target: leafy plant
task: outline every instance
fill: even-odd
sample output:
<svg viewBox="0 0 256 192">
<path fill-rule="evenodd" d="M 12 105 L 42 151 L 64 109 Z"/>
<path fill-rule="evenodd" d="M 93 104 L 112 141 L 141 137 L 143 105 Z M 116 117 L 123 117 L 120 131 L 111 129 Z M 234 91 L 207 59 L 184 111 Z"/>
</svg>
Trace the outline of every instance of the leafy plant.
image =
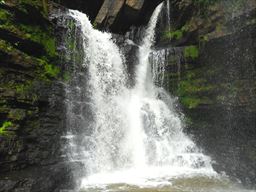
<svg viewBox="0 0 256 192">
<path fill-rule="evenodd" d="M 6 128 L 10 127 L 14 124 L 10 121 L 5 121 L 0 128 L 0 135 L 5 135 L 7 131 L 6 132 Z"/>
<path fill-rule="evenodd" d="M 186 58 L 190 58 L 194 59 L 198 58 L 199 54 L 199 50 L 198 50 L 197 46 L 192 46 L 194 45 L 190 46 L 189 46 L 184 49 L 184 55 Z"/>
<path fill-rule="evenodd" d="M 165 31 L 163 37 L 165 39 L 174 39 L 178 40 L 181 39 L 188 30 L 188 26 L 186 25 L 184 25 L 184 26 L 179 29 L 178 29 L 174 31 L 173 30 L 169 31 Z"/>
<path fill-rule="evenodd" d="M 45 64 L 44 67 L 46 74 L 50 76 L 51 77 L 58 77 L 56 76 L 60 73 L 60 69 L 57 67 L 53 65 L 49 64 Z"/>
</svg>

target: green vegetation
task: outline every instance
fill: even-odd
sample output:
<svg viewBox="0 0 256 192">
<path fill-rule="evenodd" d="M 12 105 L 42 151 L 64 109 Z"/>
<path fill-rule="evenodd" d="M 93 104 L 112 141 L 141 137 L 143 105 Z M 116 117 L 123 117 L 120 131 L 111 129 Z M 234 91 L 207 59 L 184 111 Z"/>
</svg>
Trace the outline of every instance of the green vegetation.
<svg viewBox="0 0 256 192">
<path fill-rule="evenodd" d="M 4 9 L 0 9 L 0 29 L 4 29 L 9 31 L 16 35 L 19 38 L 26 40 L 30 40 L 39 44 L 43 46 L 45 50 L 46 54 L 38 57 L 39 58 L 34 58 L 28 55 L 21 50 L 17 50 L 18 43 L 12 45 L 12 44 L 3 40 L 0 40 L 0 49 L 8 53 L 15 53 L 15 55 L 24 57 L 26 60 L 31 61 L 27 63 L 34 63 L 39 62 L 37 67 L 40 78 L 47 81 L 49 77 L 52 78 L 56 78 L 61 70 L 56 66 L 54 64 L 58 57 L 56 50 L 56 41 L 53 35 L 53 31 L 51 27 L 45 28 L 38 25 L 34 25 L 24 24 L 15 21 L 13 14 Z M 28 10 L 26 10 L 26 6 L 24 6 L 27 2 L 29 5 L 33 5 L 36 9 L 42 10 L 42 5 L 46 6 L 47 0 L 30 2 L 29 0 L 22 0 L 20 5 L 19 3 L 15 8 L 17 8 L 25 14 L 28 14 Z M 24 92 L 30 85 L 25 84 L 23 85 L 17 85 L 16 89 L 18 93 Z"/>
<path fill-rule="evenodd" d="M 98 25 L 97 22 L 94 21 L 93 24 L 93 28 L 97 29 Z"/>
<path fill-rule="evenodd" d="M 212 85 L 207 85 L 207 81 L 206 80 L 201 78 L 202 79 L 192 79 L 182 80 L 179 84 L 179 93 L 181 96 L 197 94 L 198 93 L 207 92 L 213 89 L 215 87 Z"/>
<path fill-rule="evenodd" d="M 163 39 L 172 39 L 177 40 L 181 39 L 188 30 L 188 26 L 186 25 L 185 25 L 179 29 L 175 30 L 167 31 L 165 31 L 163 35 Z"/>
<path fill-rule="evenodd" d="M 16 93 L 21 94 L 23 94 L 29 92 L 31 89 L 31 85 L 32 87 L 31 82 L 26 83 L 28 82 L 25 83 L 23 84 L 19 84 L 15 85 Z"/>
<path fill-rule="evenodd" d="M 68 72 L 64 72 L 63 75 L 63 80 L 66 82 L 70 81 L 71 77 L 71 76 Z"/>
<path fill-rule="evenodd" d="M 164 38 L 167 39 L 173 39 L 178 40 L 182 38 L 183 36 L 183 31 L 181 30 L 177 30 L 175 31 L 168 31 L 164 33 Z"/>
<path fill-rule="evenodd" d="M 184 52 L 184 56 L 187 58 L 195 59 L 198 58 L 199 54 L 199 50 L 198 50 L 197 46 L 191 45 L 192 46 L 185 47 Z"/>
<path fill-rule="evenodd" d="M 53 32 L 53 27 L 47 19 L 48 5 L 48 0 L 17 0 L 0 7 L 0 29 L 3 34 L 0 40 L 0 55 L 2 62 L 10 66 L 0 68 L 0 73 L 1 103 L 0 112 L 6 116 L 0 123 L 0 135 L 7 138 L 15 135 L 16 130 L 20 127 L 25 127 L 30 129 L 39 127 L 38 117 L 38 108 L 37 101 L 39 100 L 40 96 L 38 91 L 41 87 L 50 86 L 52 82 L 60 77 L 60 67 L 56 66 L 59 56 L 56 50 L 56 40 Z M 22 106 L 14 105 L 13 102 L 30 106 L 26 108 Z M 34 19 L 32 13 L 37 13 L 36 17 Z M 68 79 L 68 75 L 66 75 L 65 79 Z M 5 35 L 4 33 L 9 34 L 9 36 Z"/>
<path fill-rule="evenodd" d="M 42 0 L 42 6 L 45 14 L 48 15 L 48 0 Z"/>
<path fill-rule="evenodd" d="M 6 131 L 6 129 L 14 125 L 13 124 L 11 121 L 5 121 L 0 128 L 0 135 L 7 135 L 8 131 Z"/>
<path fill-rule="evenodd" d="M 10 52 L 15 50 L 15 49 L 10 43 L 0 39 L 0 49 L 5 50 L 3 51 Z"/>
<path fill-rule="evenodd" d="M 215 90 L 216 86 L 212 84 L 208 83 L 208 79 L 201 75 L 204 74 L 204 69 L 194 69 L 192 70 L 186 71 L 183 75 L 181 80 L 178 82 L 178 86 L 176 94 L 180 97 L 180 102 L 186 107 L 190 109 L 194 108 L 201 104 L 210 104 L 213 102 L 211 98 L 207 96 L 210 93 L 214 90 Z"/>
<path fill-rule="evenodd" d="M 0 22 L 2 20 L 6 20 L 11 17 L 11 15 L 8 11 L 0 9 Z"/>
<path fill-rule="evenodd" d="M 26 115 L 26 113 L 24 109 L 11 109 L 8 115 L 8 118 L 15 120 L 19 120 L 17 121 L 24 119 Z"/>
<path fill-rule="evenodd" d="M 192 97 L 181 97 L 181 100 L 180 100 L 182 104 L 190 109 L 197 107 L 201 102 L 202 101 L 198 98 Z"/>
<path fill-rule="evenodd" d="M 60 69 L 57 67 L 51 64 L 45 64 L 44 67 L 46 75 L 50 76 L 51 77 L 58 77 L 56 76 L 60 73 Z"/>
<path fill-rule="evenodd" d="M 209 37 L 206 35 L 201 35 L 203 36 L 199 36 L 199 42 L 208 42 L 209 41 Z"/>
</svg>

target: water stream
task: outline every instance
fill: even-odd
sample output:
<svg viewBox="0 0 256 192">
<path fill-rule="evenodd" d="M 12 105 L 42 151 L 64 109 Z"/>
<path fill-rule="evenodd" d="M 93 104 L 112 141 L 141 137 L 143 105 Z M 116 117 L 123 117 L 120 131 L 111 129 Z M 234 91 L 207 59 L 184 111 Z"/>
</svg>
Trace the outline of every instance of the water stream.
<svg viewBox="0 0 256 192">
<path fill-rule="evenodd" d="M 70 162 L 79 162 L 83 167 L 77 171 L 78 191 L 166 191 L 171 192 L 200 191 L 204 192 L 217 191 L 242 191 L 225 177 L 219 175 L 212 169 L 210 157 L 204 155 L 191 139 L 183 131 L 183 123 L 181 115 L 176 110 L 176 99 L 171 96 L 161 87 L 163 80 L 160 76 L 160 86 L 156 86 L 156 77 L 160 71 L 150 68 L 151 64 L 149 59 L 154 43 L 154 35 L 158 17 L 163 5 L 159 5 L 154 12 L 147 27 L 143 32 L 137 55 L 138 59 L 135 69 L 135 86 L 131 88 L 128 85 L 128 77 L 125 58 L 119 48 L 115 43 L 110 33 L 95 30 L 86 15 L 77 11 L 70 10 L 68 14 L 75 22 L 76 32 L 82 53 L 81 67 L 77 67 L 74 73 L 75 77 L 67 87 L 67 120 L 69 128 L 69 132 L 66 137 L 68 141 L 68 157 Z M 164 65 L 159 67 L 164 73 Z"/>
</svg>

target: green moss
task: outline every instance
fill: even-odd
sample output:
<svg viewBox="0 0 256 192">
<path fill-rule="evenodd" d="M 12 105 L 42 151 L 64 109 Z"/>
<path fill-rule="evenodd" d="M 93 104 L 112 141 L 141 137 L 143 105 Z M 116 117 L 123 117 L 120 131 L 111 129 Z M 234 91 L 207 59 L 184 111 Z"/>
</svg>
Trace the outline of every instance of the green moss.
<svg viewBox="0 0 256 192">
<path fill-rule="evenodd" d="M 181 30 L 178 30 L 174 31 L 168 31 L 164 33 L 164 39 L 174 39 L 178 40 L 182 38 L 183 36 L 183 31 Z"/>
<path fill-rule="evenodd" d="M 44 13 L 44 14 L 48 15 L 48 0 L 41 0 Z"/>
<path fill-rule="evenodd" d="M 0 20 L 4 20 L 5 21 L 11 18 L 12 14 L 5 10 L 1 9 L 0 10 Z"/>
<path fill-rule="evenodd" d="M 55 57 L 57 56 L 56 47 L 56 41 L 52 34 L 51 35 L 51 30 L 47 31 L 42 30 L 39 26 L 32 26 L 20 24 L 18 27 L 20 30 L 24 32 L 24 37 L 38 43 L 43 45 L 49 57 Z"/>
<path fill-rule="evenodd" d="M 209 37 L 206 35 L 201 35 L 203 36 L 199 36 L 199 41 L 202 42 L 208 42 L 209 41 Z"/>
<path fill-rule="evenodd" d="M 16 34 L 19 38 L 26 39 L 36 42 L 44 46 L 44 48 L 46 51 L 49 57 L 53 58 L 57 56 L 56 47 L 56 41 L 53 35 L 53 30 L 51 26 L 49 25 L 47 29 L 43 28 L 39 25 L 35 26 L 36 25 L 22 24 L 13 20 L 13 16 L 10 12 L 6 11 L 8 10 L 0 9 L 0 29 L 4 29 Z M 42 5 L 46 6 L 47 2 L 47 0 L 38 1 L 26 0 L 20 0 L 20 4 L 18 4 L 16 8 L 17 8 L 21 11 L 22 11 L 26 14 L 28 8 L 26 7 L 24 3 L 26 3 L 33 6 L 39 11 L 44 9 Z"/>
<path fill-rule="evenodd" d="M 8 115 L 8 118 L 15 120 L 21 120 L 25 118 L 26 114 L 25 110 L 21 109 L 14 109 L 10 110 L 10 111 Z"/>
<path fill-rule="evenodd" d="M 44 67 L 46 75 L 49 75 L 51 77 L 57 77 L 60 72 L 60 69 L 57 67 L 51 64 L 45 64 Z"/>
<path fill-rule="evenodd" d="M 68 72 L 64 72 L 63 75 L 63 80 L 66 82 L 70 81 L 71 77 L 71 76 Z"/>
<path fill-rule="evenodd" d="M 13 124 L 11 121 L 6 121 L 4 122 L 3 122 L 2 126 L 0 128 L 0 135 L 7 135 L 8 133 L 8 131 L 6 129 L 14 125 Z"/>
<path fill-rule="evenodd" d="M 42 45 L 45 49 L 47 54 L 39 58 L 35 58 L 28 55 L 18 50 L 12 45 L 4 40 L 0 40 L 0 49 L 7 53 L 12 53 L 12 55 L 16 57 L 15 54 L 20 57 L 20 56 L 24 57 L 24 60 L 30 60 L 29 64 L 30 63 L 38 63 L 37 69 L 40 78 L 44 80 L 48 80 L 48 77 L 52 78 L 57 76 L 60 72 L 59 68 L 50 63 L 54 63 L 57 59 L 56 44 L 56 40 L 52 34 L 52 30 L 50 26 L 47 30 L 43 29 L 39 26 L 23 25 L 25 24 L 16 23 L 8 19 L 7 21 L 1 24 L 0 28 L 10 31 L 19 37 L 19 38 L 26 39 L 36 42 Z M 20 84 L 16 85 L 15 89 L 18 94 L 22 94 L 26 93 L 29 89 L 30 85 L 27 83 L 23 83 L 25 84 Z M 0 12 L 6 14 L 5 10 Z"/>
<path fill-rule="evenodd" d="M 199 50 L 198 50 L 197 46 L 191 45 L 192 46 L 185 47 L 184 51 L 184 55 L 186 58 L 190 58 L 194 59 L 198 58 L 199 54 Z"/>
<path fill-rule="evenodd" d="M 0 39 L 0 49 L 3 51 L 9 53 L 7 52 L 11 52 L 15 50 L 15 49 L 10 43 Z"/>
<path fill-rule="evenodd" d="M 215 103 L 209 98 L 207 97 L 188 96 L 183 96 L 185 97 L 180 97 L 180 101 L 182 104 L 184 106 L 190 109 L 192 109 L 198 107 L 198 106 L 203 104 L 207 104 L 207 105 Z"/>
<path fill-rule="evenodd" d="M 214 103 L 214 99 L 210 98 L 211 93 L 216 90 L 216 85 L 213 84 L 209 82 L 205 76 L 204 77 L 206 69 L 202 68 L 198 68 L 200 69 L 194 69 L 184 72 L 180 81 L 177 82 L 178 86 L 175 94 L 179 96 L 181 104 L 185 107 L 190 109 L 198 107 L 198 105 L 206 104 L 210 104 Z"/>
<path fill-rule="evenodd" d="M 93 24 L 93 28 L 97 29 L 98 25 L 96 21 L 94 21 Z"/>
<path fill-rule="evenodd" d="M 181 39 L 188 30 L 189 26 L 188 28 L 188 25 L 185 25 L 183 26 L 179 29 L 175 30 L 167 31 L 164 32 L 162 38 L 165 39 L 172 39 L 177 40 Z"/>
<path fill-rule="evenodd" d="M 17 93 L 21 95 L 24 95 L 30 92 L 32 88 L 32 82 L 28 81 L 22 84 L 15 84 L 15 88 L 16 92 Z"/>
<path fill-rule="evenodd" d="M 190 97 L 181 97 L 180 100 L 182 104 L 190 109 L 197 107 L 200 103 L 202 101 L 198 98 Z"/>
<path fill-rule="evenodd" d="M 215 86 L 213 85 L 209 85 L 205 79 L 196 79 L 194 80 L 190 79 L 188 80 L 182 80 L 179 84 L 179 88 L 178 92 L 180 96 L 195 94 L 198 94 L 203 92 L 207 92 L 213 90 Z"/>
<path fill-rule="evenodd" d="M 49 63 L 47 59 L 48 58 L 41 58 L 43 59 L 38 59 L 38 61 L 41 67 L 43 67 L 43 72 L 41 74 L 41 79 L 45 80 L 49 79 L 46 77 L 57 78 L 60 72 L 60 68 L 54 65 Z"/>
<path fill-rule="evenodd" d="M 48 16 L 48 0 L 19 0 L 19 5 L 20 9 L 24 10 L 26 12 L 30 10 L 28 10 L 24 9 L 24 5 L 28 4 L 33 6 L 39 10 L 44 16 Z"/>
</svg>

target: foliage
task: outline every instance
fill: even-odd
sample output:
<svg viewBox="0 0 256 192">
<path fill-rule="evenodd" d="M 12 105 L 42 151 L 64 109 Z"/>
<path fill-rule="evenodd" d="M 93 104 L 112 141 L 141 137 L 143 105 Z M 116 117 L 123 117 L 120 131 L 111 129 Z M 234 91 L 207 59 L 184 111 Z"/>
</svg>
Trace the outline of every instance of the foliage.
<svg viewBox="0 0 256 192">
<path fill-rule="evenodd" d="M 25 83 L 27 84 L 18 84 L 15 86 L 16 92 L 16 93 L 21 94 L 23 94 L 29 91 L 31 87 L 31 86 L 30 82 L 29 84 Z"/>
<path fill-rule="evenodd" d="M 165 39 L 173 39 L 177 40 L 181 39 L 188 30 L 188 26 L 186 25 L 185 25 L 179 29 L 175 30 L 167 31 L 164 32 L 163 37 Z"/>
<path fill-rule="evenodd" d="M 47 59 L 48 58 L 41 58 L 43 59 L 38 59 L 39 64 L 44 68 L 44 70 L 42 74 L 41 72 L 41 77 L 43 80 L 47 80 L 48 78 L 46 77 L 57 78 L 58 74 L 59 76 L 60 71 L 59 67 L 58 67 L 54 65 L 49 63 Z"/>
<path fill-rule="evenodd" d="M 6 19 L 10 18 L 11 15 L 8 11 L 4 10 L 1 9 L 0 12 L 0 20 L 8 20 Z"/>
<path fill-rule="evenodd" d="M 184 51 L 184 55 L 186 58 L 190 58 L 194 59 L 198 58 L 199 54 L 199 50 L 198 50 L 197 46 L 190 45 L 192 46 L 185 47 Z"/>
<path fill-rule="evenodd" d="M 194 97 L 181 97 L 181 100 L 180 100 L 183 105 L 188 107 L 190 109 L 197 107 L 201 102 L 202 101 L 198 98 Z"/>
<path fill-rule="evenodd" d="M 21 51 L 23 50 L 16 50 L 16 46 L 0 39 L 0 47 L 3 51 L 8 52 L 14 53 L 18 56 L 19 55 L 25 58 L 33 63 L 39 62 L 37 67 L 39 75 L 41 76 L 37 76 L 44 80 L 48 81 L 48 77 L 52 78 L 56 78 L 60 71 L 60 69 L 53 64 L 57 60 L 58 56 L 56 49 L 56 41 L 53 35 L 53 30 L 50 25 L 46 28 L 40 25 L 31 25 L 27 22 L 26 24 L 15 21 L 16 16 L 13 15 L 8 11 L 1 8 L 0 11 L 0 28 L 7 30 L 11 32 L 19 38 L 26 40 L 26 39 L 37 43 L 43 46 L 47 54 L 37 57 L 39 58 L 34 58 Z M 31 86 L 25 83 L 21 85 L 19 83 L 16 87 L 17 93 L 24 93 Z M 21 3 L 27 3 L 33 6 L 37 9 L 42 6 L 40 1 L 35 1 L 31 2 L 28 0 L 21 0 Z M 19 3 L 16 7 L 25 14 L 27 14 L 26 6 L 22 7 Z"/>
<path fill-rule="evenodd" d="M 48 0 L 19 0 L 19 5 L 22 10 L 23 6 L 24 5 L 28 4 L 33 6 L 40 10 L 40 12 L 42 12 L 46 17 L 48 14 Z M 29 10 L 25 10 L 23 11 L 27 11 Z"/>
<path fill-rule="evenodd" d="M 70 81 L 71 77 L 71 76 L 68 72 L 64 72 L 63 75 L 63 80 L 67 82 Z"/>
<path fill-rule="evenodd" d="M 17 121 L 24 119 L 26 115 L 26 113 L 24 109 L 14 109 L 10 110 L 10 111 L 8 115 L 8 118 L 16 120 L 19 120 Z"/>
<path fill-rule="evenodd" d="M 205 92 L 209 91 L 214 87 L 211 85 L 207 85 L 207 83 L 205 79 L 189 79 L 187 80 L 182 80 L 179 85 L 179 94 L 182 95 L 188 95 L 195 94 L 199 92 Z"/>
<path fill-rule="evenodd" d="M 10 121 L 5 121 L 0 128 L 0 135 L 6 135 L 7 133 L 6 129 L 9 127 L 13 126 L 13 123 Z"/>
<path fill-rule="evenodd" d="M 48 2 L 47 1 L 49 0 L 42 0 L 42 6 L 45 14 L 48 15 Z"/>
<path fill-rule="evenodd" d="M 60 69 L 57 67 L 51 64 L 46 64 L 44 65 L 45 73 L 51 77 L 58 77 L 56 76 L 60 73 Z"/>
<path fill-rule="evenodd" d="M 24 32 L 26 38 L 43 45 L 49 57 L 54 57 L 57 55 L 56 50 L 56 41 L 54 37 L 52 36 L 50 28 L 49 31 L 45 31 L 38 26 L 32 26 L 20 24 L 16 26 L 18 27 L 17 28 Z"/>
<path fill-rule="evenodd" d="M 183 36 L 183 31 L 179 30 L 175 30 L 177 31 L 169 31 L 165 32 L 164 37 L 166 39 L 174 39 L 178 40 L 182 38 Z"/>
<path fill-rule="evenodd" d="M 202 73 L 204 73 L 204 69 L 194 69 L 189 71 L 185 72 L 184 77 L 179 81 L 178 86 L 177 94 L 180 98 L 181 103 L 186 107 L 190 109 L 194 108 L 201 104 L 207 104 L 212 103 L 212 100 L 208 97 L 204 96 L 207 95 L 217 87 L 214 85 L 209 83 L 207 79 L 202 76 Z"/>
<path fill-rule="evenodd" d="M 97 29 L 98 27 L 98 25 L 96 21 L 94 21 L 93 24 L 93 28 Z"/>
</svg>

